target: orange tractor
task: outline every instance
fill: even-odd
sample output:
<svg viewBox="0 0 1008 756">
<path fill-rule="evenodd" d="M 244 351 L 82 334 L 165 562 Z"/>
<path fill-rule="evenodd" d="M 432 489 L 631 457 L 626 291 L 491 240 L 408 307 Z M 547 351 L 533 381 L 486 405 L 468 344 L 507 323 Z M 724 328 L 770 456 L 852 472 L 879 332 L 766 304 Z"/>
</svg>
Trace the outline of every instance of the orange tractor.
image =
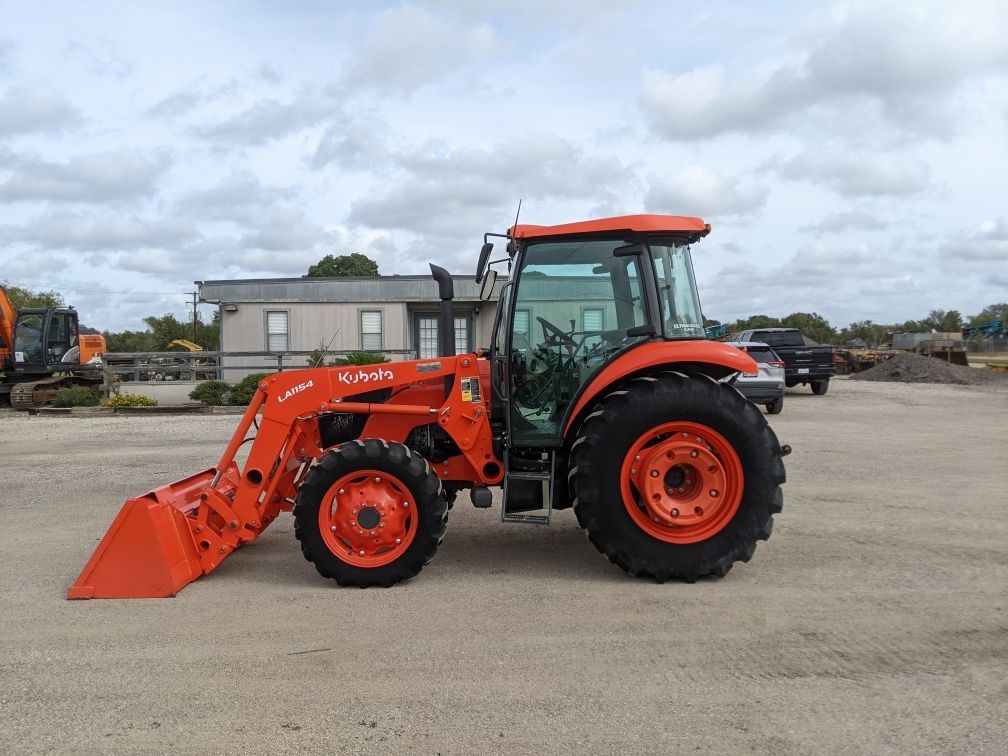
<svg viewBox="0 0 1008 756">
<path fill-rule="evenodd" d="M 63 387 L 82 386 L 99 393 L 103 380 L 101 358 L 106 350 L 105 338 L 99 334 L 78 334 L 78 313 L 72 308 L 23 308 L 16 313 L 6 293 L 0 286 L 0 395 L 0 405 L 8 403 L 16 409 L 28 409 L 49 403 Z"/>
<path fill-rule="evenodd" d="M 711 230 L 700 218 L 638 215 L 553 226 L 514 225 L 506 235 L 486 234 L 476 271 L 484 299 L 493 292 L 497 264 L 506 264 L 511 275 L 502 286 L 490 349 L 453 355 L 452 278 L 432 264 L 441 299 L 440 358 L 365 366 L 318 368 L 275 374 L 263 380 L 216 467 L 128 500 L 69 593 L 68 598 L 171 596 L 196 578 L 209 573 L 241 545 L 257 538 L 280 513 L 293 510 L 295 532 L 303 553 L 321 574 L 345 586 L 388 586 L 416 575 L 433 557 L 445 534 L 448 511 L 463 488 L 477 508 L 492 507 L 492 488 L 499 488 L 502 521 L 549 524 L 552 510 L 572 507 L 589 540 L 614 563 L 631 573 L 660 581 L 724 575 L 736 561 L 749 561 L 758 541 L 770 537 L 773 515 L 782 509 L 783 448 L 761 413 L 730 384 L 734 375 L 756 370 L 750 357 L 729 345 L 706 340 L 688 248 Z M 492 262 L 490 236 L 505 237 L 507 254 Z M 243 463 L 236 459 L 245 441 L 252 441 Z"/>
</svg>

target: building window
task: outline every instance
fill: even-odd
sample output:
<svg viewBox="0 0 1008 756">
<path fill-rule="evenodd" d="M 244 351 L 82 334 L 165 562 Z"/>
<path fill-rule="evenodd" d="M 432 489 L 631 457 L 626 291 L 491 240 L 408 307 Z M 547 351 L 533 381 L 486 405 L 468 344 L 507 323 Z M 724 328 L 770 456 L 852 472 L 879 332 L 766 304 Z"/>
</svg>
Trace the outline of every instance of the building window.
<svg viewBox="0 0 1008 756">
<path fill-rule="evenodd" d="M 383 347 L 382 320 L 382 310 L 361 310 L 360 315 L 361 349 L 364 351 L 380 351 Z"/>
<path fill-rule="evenodd" d="M 455 354 L 462 354 L 468 353 L 470 349 L 469 330 L 469 318 L 464 316 L 457 316 L 454 318 L 455 338 Z"/>
<path fill-rule="evenodd" d="M 438 317 L 434 315 L 418 315 L 416 318 L 416 326 L 417 354 L 419 359 L 430 359 L 438 356 Z"/>
<path fill-rule="evenodd" d="M 604 330 L 604 309 L 600 308 L 587 308 L 582 311 L 582 330 L 588 332 Z"/>
<path fill-rule="evenodd" d="M 523 335 L 527 338 L 530 337 L 530 310 L 526 309 L 520 309 L 515 311 L 514 328 L 514 333 Z"/>
<path fill-rule="evenodd" d="M 287 352 L 289 348 L 289 330 L 288 326 L 289 312 L 285 310 L 271 310 L 265 312 L 266 328 L 266 351 L 273 352 Z"/>
</svg>

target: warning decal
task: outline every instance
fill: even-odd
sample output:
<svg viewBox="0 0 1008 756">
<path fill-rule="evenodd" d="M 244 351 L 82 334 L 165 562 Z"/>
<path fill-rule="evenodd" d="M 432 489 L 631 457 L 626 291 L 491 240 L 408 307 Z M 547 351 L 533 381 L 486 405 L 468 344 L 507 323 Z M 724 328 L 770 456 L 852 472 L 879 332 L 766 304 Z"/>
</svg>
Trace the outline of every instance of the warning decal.
<svg viewBox="0 0 1008 756">
<path fill-rule="evenodd" d="M 462 400 L 466 402 L 481 402 L 479 379 L 475 377 L 469 378 L 461 378 L 460 383 L 462 396 Z"/>
</svg>

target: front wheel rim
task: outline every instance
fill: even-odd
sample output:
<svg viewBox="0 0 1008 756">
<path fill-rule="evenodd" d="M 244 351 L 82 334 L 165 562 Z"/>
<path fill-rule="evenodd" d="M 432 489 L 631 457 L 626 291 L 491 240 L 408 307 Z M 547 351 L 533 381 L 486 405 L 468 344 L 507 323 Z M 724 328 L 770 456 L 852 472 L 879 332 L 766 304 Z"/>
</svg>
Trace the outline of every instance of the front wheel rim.
<svg viewBox="0 0 1008 756">
<path fill-rule="evenodd" d="M 376 568 L 392 563 L 406 551 L 416 536 L 418 519 L 415 499 L 407 486 L 395 476 L 382 471 L 369 469 L 356 471 L 342 476 L 324 494 L 319 508 L 318 523 L 323 541 L 332 554 L 346 563 L 363 568 Z"/>
<path fill-rule="evenodd" d="M 707 540 L 723 530 L 736 514 L 741 503 L 744 484 L 742 465 L 734 448 L 723 436 L 707 426 L 699 423 L 676 421 L 655 426 L 639 437 L 630 447 L 621 469 L 620 484 L 623 502 L 630 516 L 639 527 L 654 538 L 671 544 L 689 544 Z"/>
</svg>

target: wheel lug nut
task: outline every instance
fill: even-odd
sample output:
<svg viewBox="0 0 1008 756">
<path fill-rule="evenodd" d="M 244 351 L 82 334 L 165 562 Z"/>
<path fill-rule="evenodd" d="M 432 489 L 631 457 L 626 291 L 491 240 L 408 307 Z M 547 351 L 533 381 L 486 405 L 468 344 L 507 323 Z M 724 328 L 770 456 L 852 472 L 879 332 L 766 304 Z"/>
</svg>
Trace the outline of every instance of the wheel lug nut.
<svg viewBox="0 0 1008 756">
<path fill-rule="evenodd" d="M 633 459 L 634 459 L 635 462 L 640 460 L 640 455 L 635 455 Z"/>
<path fill-rule="evenodd" d="M 363 557 L 365 554 L 364 550 L 361 550 L 357 553 L 359 553 L 359 556 Z"/>
<path fill-rule="evenodd" d="M 395 542 L 397 545 L 401 544 L 401 539 L 396 537 Z"/>
<path fill-rule="evenodd" d="M 679 515 L 679 511 L 677 508 L 673 508 L 670 513 L 672 517 L 675 517 Z"/>
<path fill-rule="evenodd" d="M 658 470 L 651 470 L 650 472 L 650 476 L 654 478 L 658 477 L 659 473 Z"/>
<path fill-rule="evenodd" d="M 715 489 L 711 489 L 708 494 L 712 497 L 717 497 L 719 492 Z"/>
<path fill-rule="evenodd" d="M 407 502 L 403 502 L 403 508 L 409 508 L 409 503 Z"/>
<path fill-rule="evenodd" d="M 338 490 L 338 494 L 341 495 L 345 493 L 345 489 L 341 488 Z"/>
<path fill-rule="evenodd" d="M 337 526 L 333 525 L 334 526 L 330 526 L 331 533 L 332 532 L 336 532 L 337 530 Z"/>
<path fill-rule="evenodd" d="M 695 458 L 699 455 L 698 454 L 697 450 L 691 450 L 690 455 L 691 458 Z"/>
<path fill-rule="evenodd" d="M 678 491 L 679 494 L 683 494 L 685 491 L 685 489 L 683 488 L 679 488 Z"/>
<path fill-rule="evenodd" d="M 379 477 L 375 477 L 374 481 L 377 483 L 381 482 L 381 478 Z"/>
<path fill-rule="evenodd" d="M 369 532 L 371 536 L 375 536 L 376 534 L 377 533 L 373 530 Z"/>
</svg>

